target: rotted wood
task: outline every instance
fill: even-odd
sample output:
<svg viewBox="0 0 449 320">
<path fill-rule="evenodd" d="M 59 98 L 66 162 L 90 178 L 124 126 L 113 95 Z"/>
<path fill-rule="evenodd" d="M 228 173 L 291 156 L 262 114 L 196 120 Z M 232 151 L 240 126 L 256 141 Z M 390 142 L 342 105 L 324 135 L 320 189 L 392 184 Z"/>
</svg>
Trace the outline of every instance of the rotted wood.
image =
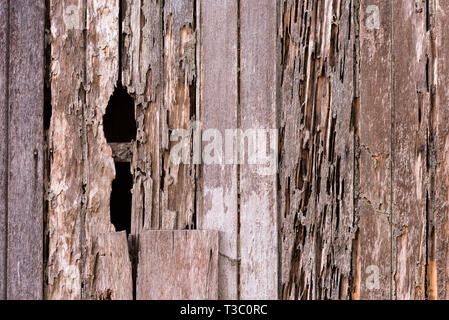
<svg viewBox="0 0 449 320">
<path fill-rule="evenodd" d="M 51 42 L 51 77 L 52 105 L 53 111 L 49 133 L 51 160 L 50 183 L 47 197 L 49 202 L 48 224 L 49 252 L 46 277 L 46 298 L 51 299 L 95 299 L 100 297 L 119 298 L 132 298 L 132 282 L 126 282 L 122 285 L 111 280 L 117 273 L 116 266 L 111 263 L 103 263 L 101 269 L 97 269 L 98 263 L 105 260 L 101 257 L 124 257 L 128 255 L 127 242 L 115 237 L 100 236 L 115 231 L 110 221 L 110 205 L 111 185 L 115 175 L 115 171 L 111 148 L 107 143 L 104 135 L 102 123 L 108 102 L 117 83 L 119 71 L 119 1 L 88 0 L 75 2 L 70 5 L 55 1 L 50 1 Z M 121 279 L 131 279 L 131 268 L 124 262 Z"/>
</svg>

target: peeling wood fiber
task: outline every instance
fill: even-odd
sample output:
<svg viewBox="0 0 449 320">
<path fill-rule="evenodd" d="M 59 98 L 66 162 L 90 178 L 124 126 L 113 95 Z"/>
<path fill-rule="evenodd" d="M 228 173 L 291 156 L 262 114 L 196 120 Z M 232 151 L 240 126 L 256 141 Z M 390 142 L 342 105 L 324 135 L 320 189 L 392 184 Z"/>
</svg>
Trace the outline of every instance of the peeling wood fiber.
<svg viewBox="0 0 449 320">
<path fill-rule="evenodd" d="M 41 0 L 32 2 L 5 0 L 0 3 L 0 228 L 0 299 L 133 299 L 138 298 L 285 299 L 449 299 L 449 246 L 449 197 L 448 62 L 449 44 L 446 39 L 449 5 L 443 0 L 394 1 L 390 0 L 260 0 Z M 206 164 L 194 153 L 211 142 L 194 135 L 197 124 L 226 136 L 226 129 L 276 129 L 277 173 L 261 176 L 258 166 L 246 162 Z M 130 97 L 137 127 L 136 139 L 124 143 L 107 142 L 102 121 L 114 91 L 123 88 Z M 118 162 L 129 163 L 132 180 L 130 217 L 130 233 L 116 231 L 111 221 L 111 195 Z M 176 164 L 169 158 L 177 143 L 171 138 L 175 129 L 187 131 L 187 153 L 184 163 Z M 45 107 L 51 109 L 51 120 L 44 117 L 44 79 L 51 94 Z M 152 289 L 170 283 L 170 290 Z M 44 69 L 45 51 L 49 65 Z"/>
</svg>

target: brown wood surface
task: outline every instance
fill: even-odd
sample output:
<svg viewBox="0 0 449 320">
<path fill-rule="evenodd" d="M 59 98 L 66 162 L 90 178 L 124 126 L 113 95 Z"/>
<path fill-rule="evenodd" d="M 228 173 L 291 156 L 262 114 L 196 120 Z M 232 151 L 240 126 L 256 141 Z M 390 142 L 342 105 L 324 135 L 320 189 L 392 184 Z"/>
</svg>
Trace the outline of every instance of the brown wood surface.
<svg viewBox="0 0 449 320">
<path fill-rule="evenodd" d="M 218 298 L 218 232 L 214 231 L 145 231 L 140 234 L 140 246 L 139 261 L 136 284 L 137 300 L 206 300 Z"/>
<path fill-rule="evenodd" d="M 448 143 L 448 42 L 446 38 L 449 6 L 445 1 L 337 0 L 123 0 L 17 1 L 5 0 L 0 3 L 0 213 L 0 299 L 133 299 L 133 290 L 139 299 L 278 299 L 449 299 Z M 226 130 L 276 129 L 278 172 L 266 175 L 267 164 L 251 164 L 247 140 L 244 159 L 226 158 Z M 134 101 L 137 132 L 135 142 L 107 144 L 103 130 L 103 115 L 117 85 L 122 85 Z M 129 162 L 133 179 L 130 237 L 115 231 L 110 219 L 111 189 L 116 174 L 114 162 Z M 45 2 L 48 10 L 49 80 L 52 113 L 49 131 L 43 131 L 44 47 Z M 202 121 L 202 133 L 211 128 L 222 138 L 222 157 L 212 164 L 195 157 L 195 147 L 207 152 L 211 137 L 193 136 L 194 121 Z M 170 139 L 175 129 L 188 130 L 188 163 L 174 164 L 169 157 L 177 142 Z M 47 153 L 48 177 L 44 178 L 43 164 Z"/>
<path fill-rule="evenodd" d="M 392 13 L 391 2 L 387 0 L 378 0 L 368 4 L 375 6 L 379 9 L 379 28 L 372 28 L 373 12 L 369 11 L 367 3 L 360 2 L 359 14 L 360 22 L 360 48 L 359 98 L 355 120 L 357 126 L 356 135 L 358 146 L 356 164 L 358 168 L 358 186 L 357 195 L 359 222 L 356 238 L 356 253 L 354 259 L 356 266 L 355 290 L 353 298 L 366 299 L 386 299 L 391 298 L 391 261 L 392 257 L 391 234 L 391 209 L 392 168 L 391 145 L 392 99 L 391 90 L 392 28 Z M 371 274 L 376 275 L 379 270 L 377 282 L 372 282 L 373 287 L 367 285 Z"/>
</svg>

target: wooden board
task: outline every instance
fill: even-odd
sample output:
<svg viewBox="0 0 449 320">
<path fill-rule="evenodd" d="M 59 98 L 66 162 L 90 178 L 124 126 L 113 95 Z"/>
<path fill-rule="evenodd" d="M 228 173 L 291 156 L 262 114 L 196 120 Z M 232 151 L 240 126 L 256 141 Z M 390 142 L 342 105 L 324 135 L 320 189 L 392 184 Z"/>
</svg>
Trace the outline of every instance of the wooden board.
<svg viewBox="0 0 449 320">
<path fill-rule="evenodd" d="M 188 130 L 191 138 L 192 132 L 192 121 L 196 120 L 196 81 L 197 77 L 196 58 L 196 23 L 195 0 L 165 0 L 163 14 L 163 26 L 164 54 L 163 58 L 164 90 L 163 110 L 161 116 L 161 132 L 162 136 L 161 147 L 163 151 L 163 162 L 162 175 L 165 179 L 162 183 L 161 224 L 161 229 L 196 229 L 196 167 L 191 156 L 187 157 L 187 163 L 176 164 L 169 158 L 173 147 L 177 142 L 171 140 L 171 134 L 173 130 L 181 129 Z M 187 146 L 192 150 L 192 138 Z"/>
<path fill-rule="evenodd" d="M 282 299 L 351 299 L 352 288 L 353 256 L 355 250 L 353 245 L 357 227 L 357 219 L 354 208 L 354 142 L 353 101 L 356 94 L 354 67 L 356 26 L 353 1 L 324 2 L 310 1 L 284 1 L 281 10 L 282 41 L 281 80 L 280 126 L 279 205 L 281 224 L 282 254 L 281 265 Z"/>
<path fill-rule="evenodd" d="M 8 55 L 9 17 L 9 1 L 2 1 L 0 4 L 0 137 L 3 137 L 0 141 L 0 280 L 0 300 L 6 299 L 6 284 L 7 280 L 6 267 L 7 245 L 6 247 L 7 235 L 6 221 L 7 217 L 7 190 L 8 186 L 7 182 L 8 146 L 8 115 L 9 104 L 7 95 L 8 85 L 8 63 L 9 59 Z"/>
<path fill-rule="evenodd" d="M 218 130 L 210 133 L 220 135 L 222 141 L 221 150 L 214 150 L 221 153 L 221 160 L 213 163 L 203 163 L 201 175 L 201 206 L 198 222 L 199 229 L 211 229 L 220 231 L 219 265 L 219 299 L 238 299 L 238 258 L 237 243 L 238 239 L 237 184 L 237 164 L 226 160 L 225 145 L 226 130 L 236 129 L 238 125 L 237 120 L 237 94 L 238 88 L 237 81 L 238 77 L 237 62 L 237 0 L 202 0 L 200 6 L 200 90 L 199 94 L 201 113 L 201 123 L 203 132 L 209 129 Z M 204 141 L 203 151 L 210 141 Z"/>
<path fill-rule="evenodd" d="M 139 235 L 140 250 L 136 286 L 138 300 L 202 300 L 218 298 L 218 232 L 212 231 L 144 231 Z"/>
<path fill-rule="evenodd" d="M 92 288 L 94 299 L 101 300 L 133 300 L 133 284 L 131 263 L 128 251 L 128 241 L 125 231 L 116 233 L 107 233 L 98 235 L 95 246 L 95 250 L 97 253 L 95 257 L 95 268 L 94 272 L 95 276 L 93 280 Z"/>
<path fill-rule="evenodd" d="M 48 252 L 45 282 L 45 299 L 81 299 L 82 242 L 81 237 L 82 219 L 85 206 L 83 164 L 84 160 L 82 132 L 82 124 L 85 100 L 85 92 L 83 84 L 85 71 L 85 40 L 83 30 L 85 23 L 85 15 L 86 9 L 83 1 L 73 2 L 69 4 L 54 0 L 50 1 L 51 59 L 50 73 L 52 117 L 48 134 L 50 159 L 50 180 L 47 198 L 49 205 L 47 216 L 48 242 Z"/>
<path fill-rule="evenodd" d="M 7 283 L 7 299 L 41 299 L 43 294 L 43 244 L 43 105 L 44 97 L 43 93 L 44 83 L 44 33 L 45 1 L 41 0 L 30 2 L 25 0 L 10 1 L 10 56 L 15 58 L 9 60 L 9 148 L 8 155 L 9 159 L 8 170 L 8 217 L 7 224 L 8 228 Z"/>
<path fill-rule="evenodd" d="M 391 2 L 386 0 L 376 0 L 369 3 L 361 2 L 359 14 L 360 18 L 360 80 L 359 105 L 356 115 L 357 128 L 356 135 L 359 147 L 357 161 L 359 178 L 357 194 L 358 200 L 359 229 L 356 239 L 356 253 L 354 259 L 356 267 L 355 274 L 355 290 L 353 298 L 360 299 L 387 299 L 392 297 L 391 286 L 391 209 L 391 121 L 392 117 L 391 74 L 391 32 L 392 28 L 391 15 Z"/>
<path fill-rule="evenodd" d="M 408 299 L 424 299 L 426 295 L 426 284 L 427 240 L 429 236 L 427 232 L 430 196 L 429 184 L 430 179 L 428 132 L 430 85 L 428 81 L 428 57 L 430 57 L 427 27 L 427 10 L 424 4 L 418 4 L 398 1 L 393 7 L 394 31 L 393 37 L 394 71 L 394 86 L 391 90 L 394 94 L 394 108 L 392 145 L 393 157 L 393 217 L 393 274 L 394 288 L 393 297 L 401 300 Z"/>
<path fill-rule="evenodd" d="M 449 100 L 449 93 L 447 86 L 449 79 L 449 40 L 447 36 L 447 27 L 449 20 L 449 3 L 440 1 L 432 7 L 434 15 L 432 34 L 432 53 L 429 74 L 429 78 L 431 82 L 431 106 L 429 119 L 430 123 L 430 140 L 433 148 L 431 157 L 434 175 L 432 186 L 433 191 L 431 213 L 429 217 L 428 238 L 428 263 L 427 280 L 429 284 L 429 296 L 433 299 L 449 299 L 449 216 L 449 139 L 449 114 L 448 110 Z"/>
<path fill-rule="evenodd" d="M 278 229 L 277 186 L 276 171 L 269 175 L 260 174 L 269 164 L 254 165 L 248 164 L 248 157 L 240 167 L 240 237 L 239 241 L 241 265 L 240 270 L 240 299 L 277 299 L 279 290 L 278 285 Z M 249 0 L 240 2 L 240 88 L 240 121 L 241 127 L 244 132 L 249 129 L 277 129 L 277 71 L 277 2 L 269 0 Z M 277 145 L 273 151 L 277 152 Z M 267 134 L 265 138 L 270 141 Z"/>
</svg>

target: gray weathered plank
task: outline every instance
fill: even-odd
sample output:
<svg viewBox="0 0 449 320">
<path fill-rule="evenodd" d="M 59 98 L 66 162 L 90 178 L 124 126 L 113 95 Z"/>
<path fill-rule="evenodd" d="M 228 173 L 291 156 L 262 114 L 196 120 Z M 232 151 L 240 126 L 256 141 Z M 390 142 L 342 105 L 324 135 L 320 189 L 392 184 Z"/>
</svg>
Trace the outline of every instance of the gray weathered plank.
<svg viewBox="0 0 449 320">
<path fill-rule="evenodd" d="M 8 270 L 7 299 L 41 299 L 43 294 L 43 268 L 42 264 L 43 220 L 43 97 L 44 65 L 44 35 L 45 1 L 41 0 L 33 1 L 19 0 L 10 2 L 10 57 L 11 55 L 9 70 L 10 77 L 9 86 L 9 134 L 8 205 L 8 251 L 7 262 Z"/>
<path fill-rule="evenodd" d="M 7 118 L 8 106 L 7 98 L 8 82 L 7 70 L 8 66 L 7 47 L 8 49 L 8 33 L 9 35 L 8 24 L 9 20 L 8 15 L 9 9 L 8 7 L 9 1 L 2 1 L 0 4 L 0 138 L 1 136 L 0 143 L 0 300 L 6 299 L 6 239 L 7 193 L 7 151 L 8 147 L 7 143 L 8 129 L 8 122 Z"/>
<path fill-rule="evenodd" d="M 245 299 L 276 299 L 278 295 L 278 235 L 277 190 L 276 171 L 268 173 L 263 171 L 269 167 L 268 162 L 260 165 L 251 165 L 247 156 L 240 168 L 240 190 L 241 194 L 240 213 L 240 298 Z M 269 0 L 248 0 L 240 2 L 240 16 L 241 66 L 240 84 L 241 88 L 240 113 L 241 128 L 244 132 L 249 129 L 276 129 L 277 66 L 277 2 Z M 264 147 L 270 143 L 273 153 L 277 155 L 277 145 L 273 147 L 270 140 L 265 144 L 260 144 L 258 151 L 267 154 Z M 254 156 L 246 147 L 247 154 Z M 264 138 L 269 140 L 268 133 Z"/>
<path fill-rule="evenodd" d="M 136 284 L 137 300 L 167 300 L 192 300 L 217 299 L 218 295 L 218 232 L 214 231 L 144 231 L 139 235 L 140 244 L 139 261 Z"/>
<path fill-rule="evenodd" d="M 209 129 L 219 130 L 211 133 L 220 134 L 223 140 L 226 135 L 226 130 L 237 128 L 237 29 L 237 12 L 238 8 L 236 0 L 202 0 L 200 7 L 200 89 L 201 124 L 204 133 Z M 221 159 L 210 163 L 203 157 L 202 176 L 202 190 L 201 207 L 198 222 L 200 229 L 212 229 L 220 231 L 219 266 L 219 299 L 238 299 L 238 263 L 237 240 L 238 223 L 237 204 L 237 164 L 226 160 L 224 140 L 221 150 L 213 150 L 221 153 Z M 204 148 L 206 148 L 209 141 L 204 141 Z"/>
</svg>

